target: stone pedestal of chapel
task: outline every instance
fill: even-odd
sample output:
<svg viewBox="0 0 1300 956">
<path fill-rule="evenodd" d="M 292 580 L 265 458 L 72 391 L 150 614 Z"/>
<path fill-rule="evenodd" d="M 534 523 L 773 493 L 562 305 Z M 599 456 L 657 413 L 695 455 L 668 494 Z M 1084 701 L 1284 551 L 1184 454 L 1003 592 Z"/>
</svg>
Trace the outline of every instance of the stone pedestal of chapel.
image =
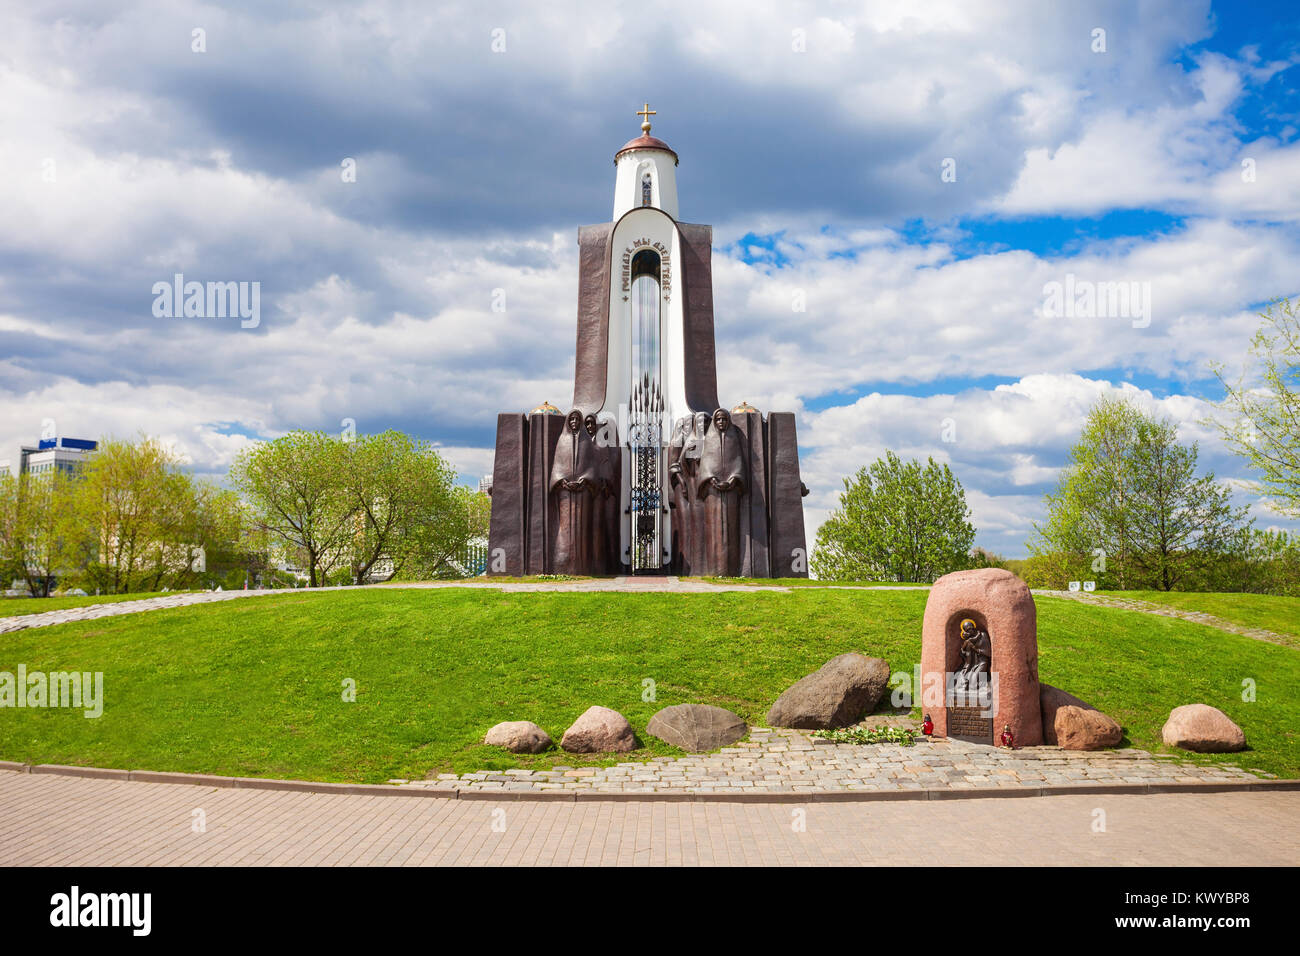
<svg viewBox="0 0 1300 956">
<path fill-rule="evenodd" d="M 679 222 L 675 170 L 679 157 L 663 140 L 650 136 L 648 105 L 641 134 L 615 153 L 616 179 L 612 222 L 579 228 L 579 287 L 574 398 L 567 412 L 545 403 L 528 414 L 499 414 L 492 481 L 488 568 L 490 574 L 666 574 L 765 577 L 807 577 L 807 559 L 795 419 L 791 412 L 762 413 L 745 403 L 726 409 L 718 403 L 711 267 L 711 226 Z"/>
</svg>

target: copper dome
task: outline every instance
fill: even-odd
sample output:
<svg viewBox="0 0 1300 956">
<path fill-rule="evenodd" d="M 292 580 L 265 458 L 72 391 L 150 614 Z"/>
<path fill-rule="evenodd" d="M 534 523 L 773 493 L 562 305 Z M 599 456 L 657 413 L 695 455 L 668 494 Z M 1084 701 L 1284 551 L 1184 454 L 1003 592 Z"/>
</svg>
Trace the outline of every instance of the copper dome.
<svg viewBox="0 0 1300 956">
<path fill-rule="evenodd" d="M 614 161 L 617 162 L 619 156 L 628 151 L 638 149 L 656 149 L 670 153 L 674 158 L 675 165 L 679 164 L 679 159 L 675 151 L 663 141 L 644 132 L 642 135 L 629 141 L 615 153 Z"/>
</svg>

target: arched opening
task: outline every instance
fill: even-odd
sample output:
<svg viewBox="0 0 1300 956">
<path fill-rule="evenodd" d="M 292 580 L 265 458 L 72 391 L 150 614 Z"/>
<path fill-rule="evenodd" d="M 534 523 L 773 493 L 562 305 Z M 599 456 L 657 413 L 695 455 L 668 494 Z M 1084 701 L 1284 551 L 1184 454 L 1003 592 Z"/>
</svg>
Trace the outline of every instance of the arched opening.
<svg viewBox="0 0 1300 956">
<path fill-rule="evenodd" d="M 631 349 L 632 393 L 629 397 L 630 413 L 629 444 L 631 448 L 630 540 L 630 563 L 633 573 L 662 573 L 663 565 L 661 538 L 662 527 L 661 434 L 663 407 L 660 364 L 660 344 L 661 262 L 659 254 L 649 248 L 634 254 L 631 264 Z"/>
<path fill-rule="evenodd" d="M 632 289 L 632 364 L 634 381 L 643 381 L 647 378 L 656 387 L 660 379 L 659 361 L 660 305 L 660 256 L 652 250 L 642 250 L 633 257 L 631 265 Z"/>
</svg>

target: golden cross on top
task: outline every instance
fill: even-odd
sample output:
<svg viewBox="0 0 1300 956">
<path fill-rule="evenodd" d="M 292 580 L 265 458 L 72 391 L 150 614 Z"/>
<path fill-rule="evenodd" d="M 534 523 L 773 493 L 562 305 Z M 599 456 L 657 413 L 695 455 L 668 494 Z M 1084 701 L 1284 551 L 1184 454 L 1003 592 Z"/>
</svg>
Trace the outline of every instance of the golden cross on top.
<svg viewBox="0 0 1300 956">
<path fill-rule="evenodd" d="M 642 111 L 637 111 L 637 115 L 643 116 L 643 122 L 641 126 L 643 133 L 649 133 L 651 126 L 649 116 L 658 114 L 656 111 L 650 109 L 648 103 L 645 103 Z"/>
</svg>

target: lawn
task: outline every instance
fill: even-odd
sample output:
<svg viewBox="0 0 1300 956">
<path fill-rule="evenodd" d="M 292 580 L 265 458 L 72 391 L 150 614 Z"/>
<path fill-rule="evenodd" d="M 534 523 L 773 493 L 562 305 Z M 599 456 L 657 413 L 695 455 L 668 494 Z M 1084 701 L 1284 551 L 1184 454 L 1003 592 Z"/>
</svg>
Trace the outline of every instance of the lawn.
<svg viewBox="0 0 1300 956">
<path fill-rule="evenodd" d="M 724 705 L 757 724 L 780 691 L 834 655 L 852 649 L 886 658 L 894 671 L 909 671 L 919 659 L 924 591 L 847 591 L 805 588 L 786 593 L 505 593 L 478 589 L 370 590 L 279 595 L 27 630 L 0 637 L 0 671 L 103 671 L 105 708 L 99 720 L 61 709 L 0 709 L 0 759 L 239 775 L 374 782 L 438 772 L 615 762 L 560 753 L 520 758 L 479 743 L 490 725 L 505 719 L 533 719 L 556 738 L 588 705 L 603 704 L 625 713 L 645 746 L 626 760 L 678 752 L 644 733 L 649 717 L 663 705 L 692 701 Z M 1300 652 L 1187 622 L 1052 598 L 1039 598 L 1041 678 L 1091 702 L 1123 723 L 1131 745 L 1160 751 L 1159 730 L 1172 706 L 1197 700 L 1219 706 L 1241 724 L 1255 750 L 1212 759 L 1300 778 L 1296 687 L 1300 685 Z M 1258 682 L 1258 702 L 1242 703 L 1240 690 L 1246 677 Z M 345 678 L 357 682 L 356 703 L 341 699 Z"/>
<path fill-rule="evenodd" d="M 162 596 L 166 593 L 185 593 L 183 592 L 147 592 L 115 595 L 61 596 L 57 595 L 46 598 L 0 598 L 0 617 L 8 617 L 46 612 L 97 604 L 136 600 Z"/>
<path fill-rule="evenodd" d="M 887 581 L 827 580 L 794 577 L 786 578 L 704 577 L 685 577 L 681 580 L 703 582 L 721 585 L 734 585 L 739 584 L 763 586 L 794 587 L 815 587 L 832 588 L 855 587 L 921 588 L 928 589 L 931 585 L 927 583 L 903 583 Z"/>
<path fill-rule="evenodd" d="M 1300 637 L 1300 598 L 1275 595 L 1199 592 L 1129 591 L 1100 592 L 1118 598 L 1127 598 L 1165 605 L 1183 610 L 1207 613 L 1241 625 Z"/>
</svg>

